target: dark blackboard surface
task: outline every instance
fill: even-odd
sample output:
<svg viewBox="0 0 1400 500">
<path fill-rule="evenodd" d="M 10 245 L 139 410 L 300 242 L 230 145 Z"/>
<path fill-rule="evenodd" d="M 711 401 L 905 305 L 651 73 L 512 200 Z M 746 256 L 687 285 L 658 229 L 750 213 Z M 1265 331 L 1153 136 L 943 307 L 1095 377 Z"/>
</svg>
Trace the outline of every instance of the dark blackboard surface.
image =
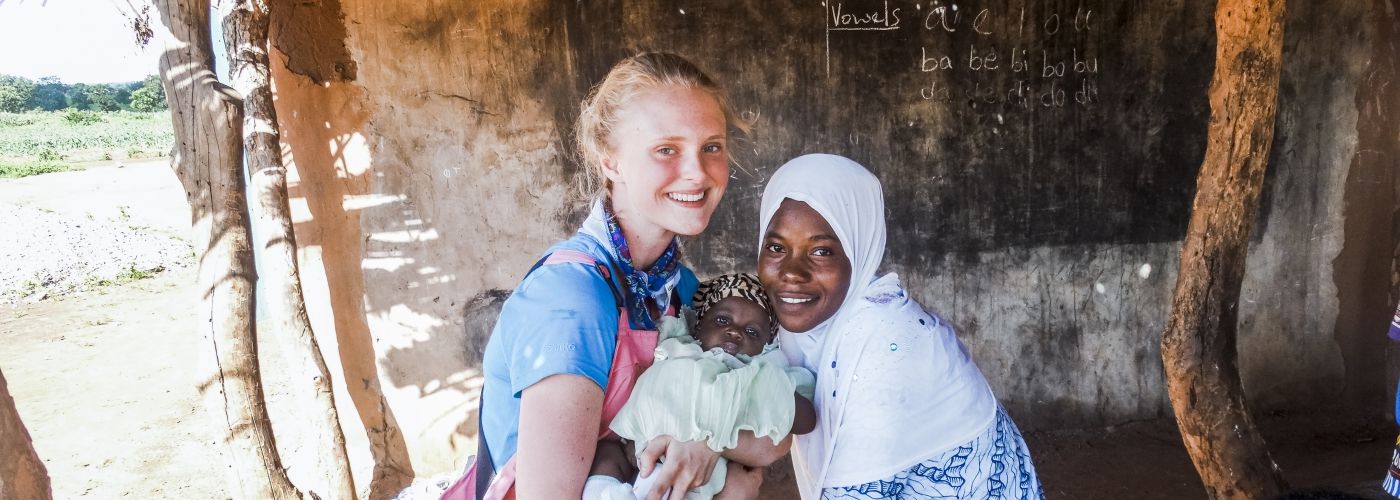
<svg viewBox="0 0 1400 500">
<path fill-rule="evenodd" d="M 702 270 L 727 268 L 753 259 L 757 206 L 764 179 L 784 161 L 802 153 L 829 152 L 849 156 L 873 169 L 885 184 L 890 229 L 888 263 L 931 264 L 947 253 L 975 260 L 977 253 L 1010 247 L 1178 241 L 1184 233 L 1197 171 L 1204 152 L 1208 85 L 1213 66 L 1213 7 L 1182 2 L 1052 1 L 913 2 L 861 1 L 795 2 L 568 2 L 553 8 L 538 24 L 568 31 L 558 59 L 569 71 L 541 67 L 536 84 L 555 109 L 558 129 L 570 131 L 579 99 L 619 58 L 643 50 L 672 50 L 692 59 L 728 85 L 735 106 L 758 123 L 752 141 L 736 143 L 738 167 L 726 199 L 707 233 L 690 244 L 691 260 Z"/>
</svg>

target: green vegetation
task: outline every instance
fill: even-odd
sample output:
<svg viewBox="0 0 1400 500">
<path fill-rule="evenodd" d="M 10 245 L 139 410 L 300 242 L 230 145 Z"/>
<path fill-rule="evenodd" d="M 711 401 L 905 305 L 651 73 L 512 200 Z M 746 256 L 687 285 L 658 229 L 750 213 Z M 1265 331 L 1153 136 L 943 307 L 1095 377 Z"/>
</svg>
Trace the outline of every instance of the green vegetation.
<svg viewBox="0 0 1400 500">
<path fill-rule="evenodd" d="M 89 125 L 104 122 L 102 115 L 97 112 L 84 110 L 70 109 L 63 114 L 64 120 L 73 125 Z"/>
<path fill-rule="evenodd" d="M 59 161 L 38 160 L 27 162 L 13 162 L 4 160 L 0 160 L 0 178 L 16 178 L 49 173 L 68 171 L 70 168 L 66 163 Z"/>
<path fill-rule="evenodd" d="M 149 269 L 139 269 L 135 263 L 131 263 L 129 268 L 116 277 L 117 283 L 123 283 L 155 277 L 159 273 L 165 270 L 163 266 L 159 266 Z"/>
<path fill-rule="evenodd" d="M 164 156 L 175 141 L 163 87 L 159 78 L 153 75 L 139 82 L 108 84 L 66 84 L 56 78 L 46 77 L 36 81 L 16 76 L 0 75 L 0 177 L 21 177 L 72 169 L 71 163 L 100 160 L 120 160 Z"/>
<path fill-rule="evenodd" d="M 104 84 L 66 84 L 54 77 L 41 78 L 36 81 L 16 76 L 0 75 L 0 112 L 17 113 L 28 111 L 57 111 L 67 109 L 87 111 L 118 111 L 122 110 L 148 112 L 164 110 L 168 107 L 162 84 L 158 77 L 152 75 L 139 82 Z"/>
<path fill-rule="evenodd" d="M 0 169 L 4 169 L 0 177 L 14 177 L 66 170 L 71 163 L 101 160 L 147 158 L 167 155 L 174 141 L 173 128 L 168 111 L 148 112 L 123 111 L 103 112 L 80 110 L 69 110 L 58 112 L 0 113 Z"/>
<path fill-rule="evenodd" d="M 132 261 L 127 269 L 122 271 L 112 279 L 104 279 L 88 276 L 83 285 L 86 288 L 103 287 L 123 284 L 154 277 L 165 270 L 164 266 L 158 266 L 148 269 L 142 269 L 138 268 L 136 263 Z M 29 285 L 28 281 L 25 285 Z"/>
<path fill-rule="evenodd" d="M 63 293 L 70 293 L 75 290 L 86 289 L 99 289 L 99 287 L 106 287 L 135 282 L 153 277 L 165 271 L 165 266 L 156 266 L 150 269 L 141 269 L 136 267 L 136 262 L 132 262 L 123 270 L 111 279 L 88 275 L 80 286 L 76 284 L 70 284 L 69 289 Z M 24 283 L 24 291 L 21 291 L 21 297 L 32 296 L 42 285 L 31 281 Z"/>
</svg>

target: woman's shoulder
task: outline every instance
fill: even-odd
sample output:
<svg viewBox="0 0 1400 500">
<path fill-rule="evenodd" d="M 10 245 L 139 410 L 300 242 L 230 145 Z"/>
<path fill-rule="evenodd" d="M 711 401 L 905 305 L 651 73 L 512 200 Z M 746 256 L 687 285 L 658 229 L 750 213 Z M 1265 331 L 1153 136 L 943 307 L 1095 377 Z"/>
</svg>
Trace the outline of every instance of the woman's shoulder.
<svg viewBox="0 0 1400 500">
<path fill-rule="evenodd" d="M 876 279 L 867 286 L 861 296 L 851 299 L 855 301 L 851 313 L 851 318 L 864 320 L 893 318 L 901 316 L 909 315 L 911 309 L 922 311 L 922 306 L 911 298 L 907 290 L 903 287 L 895 273 L 889 273 Z"/>
<path fill-rule="evenodd" d="M 698 279 L 691 269 L 683 264 L 679 266 L 679 271 L 680 278 L 676 288 L 677 295 L 682 305 L 689 305 L 698 289 L 699 283 Z"/>
<path fill-rule="evenodd" d="M 617 284 L 611 282 L 610 258 L 606 250 L 589 236 L 581 234 L 551 246 L 520 281 L 504 307 L 518 306 L 542 302 L 548 303 L 554 308 L 592 304 L 612 308 L 617 304 L 613 294 Z"/>
<path fill-rule="evenodd" d="M 877 279 L 858 300 L 860 301 L 852 312 L 847 324 L 857 328 L 866 327 L 871 334 L 893 335 L 909 329 L 932 330 L 950 327 L 943 319 L 923 306 L 900 284 L 897 275 L 891 273 Z"/>
</svg>

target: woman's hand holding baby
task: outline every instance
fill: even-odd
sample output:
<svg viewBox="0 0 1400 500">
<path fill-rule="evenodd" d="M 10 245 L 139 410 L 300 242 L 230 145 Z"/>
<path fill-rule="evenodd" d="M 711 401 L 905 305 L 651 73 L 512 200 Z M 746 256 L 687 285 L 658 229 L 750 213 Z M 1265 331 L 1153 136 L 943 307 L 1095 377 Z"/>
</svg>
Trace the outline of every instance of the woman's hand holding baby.
<svg viewBox="0 0 1400 500">
<path fill-rule="evenodd" d="M 649 441 L 639 457 L 640 475 L 646 477 L 657 474 L 650 491 L 645 492 L 647 500 L 661 500 L 667 491 L 685 492 L 702 485 L 708 481 L 721 454 L 710 449 L 705 441 L 677 441 L 668 436 L 660 436 Z M 664 457 L 664 461 L 658 469 L 655 465 Z"/>
</svg>

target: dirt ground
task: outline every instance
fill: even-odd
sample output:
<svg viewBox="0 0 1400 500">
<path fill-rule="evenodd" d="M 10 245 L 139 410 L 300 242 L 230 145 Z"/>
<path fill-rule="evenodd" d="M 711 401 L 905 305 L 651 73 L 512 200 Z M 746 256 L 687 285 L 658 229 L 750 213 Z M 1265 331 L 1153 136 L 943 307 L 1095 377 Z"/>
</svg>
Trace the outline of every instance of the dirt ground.
<svg viewBox="0 0 1400 500">
<path fill-rule="evenodd" d="M 194 270 L 186 268 L 88 293 L 15 306 L 0 306 L 0 363 L 17 406 L 52 479 L 55 498 L 225 498 L 221 459 L 193 382 L 197 339 L 193 331 Z M 1034 433 L 1026 437 L 1050 499 L 1188 499 L 1206 497 L 1170 420 L 1155 420 L 1102 429 Z M 1279 415 L 1261 416 L 1266 437 L 1282 469 L 1295 487 L 1327 487 L 1368 498 L 1386 498 L 1377 486 L 1389 460 L 1395 433 L 1389 422 L 1331 415 Z M 91 210 L 125 211 L 149 225 L 181 232 L 189 220 L 179 184 L 160 162 L 0 182 L 0 211 L 10 204 L 30 204 L 80 216 Z"/>
<path fill-rule="evenodd" d="M 197 299 L 193 289 L 195 271 L 188 266 L 161 273 L 152 278 L 19 306 L 0 305 L 0 362 L 18 409 L 51 476 L 55 498 L 223 498 L 223 482 L 215 447 L 193 383 L 196 342 L 192 312 Z M 0 211 L 17 204 L 83 219 L 128 219 L 134 224 L 184 237 L 189 231 L 189 212 L 182 188 L 163 160 L 118 166 L 94 166 L 85 170 L 0 181 Z"/>
<path fill-rule="evenodd" d="M 1173 499 L 1206 498 L 1205 491 L 1182 444 L 1173 419 L 1159 419 L 1100 429 L 1032 433 L 1026 437 L 1048 497 L 1054 499 Z M 1395 441 L 1394 425 L 1357 418 L 1321 414 L 1299 415 L 1278 414 L 1262 416 L 1260 425 L 1274 458 L 1293 488 L 1301 490 L 1326 491 L 1353 495 L 1345 498 L 1388 499 L 1379 484 L 1385 473 Z M 1318 494 L 1310 498 L 1337 498 Z"/>
</svg>

